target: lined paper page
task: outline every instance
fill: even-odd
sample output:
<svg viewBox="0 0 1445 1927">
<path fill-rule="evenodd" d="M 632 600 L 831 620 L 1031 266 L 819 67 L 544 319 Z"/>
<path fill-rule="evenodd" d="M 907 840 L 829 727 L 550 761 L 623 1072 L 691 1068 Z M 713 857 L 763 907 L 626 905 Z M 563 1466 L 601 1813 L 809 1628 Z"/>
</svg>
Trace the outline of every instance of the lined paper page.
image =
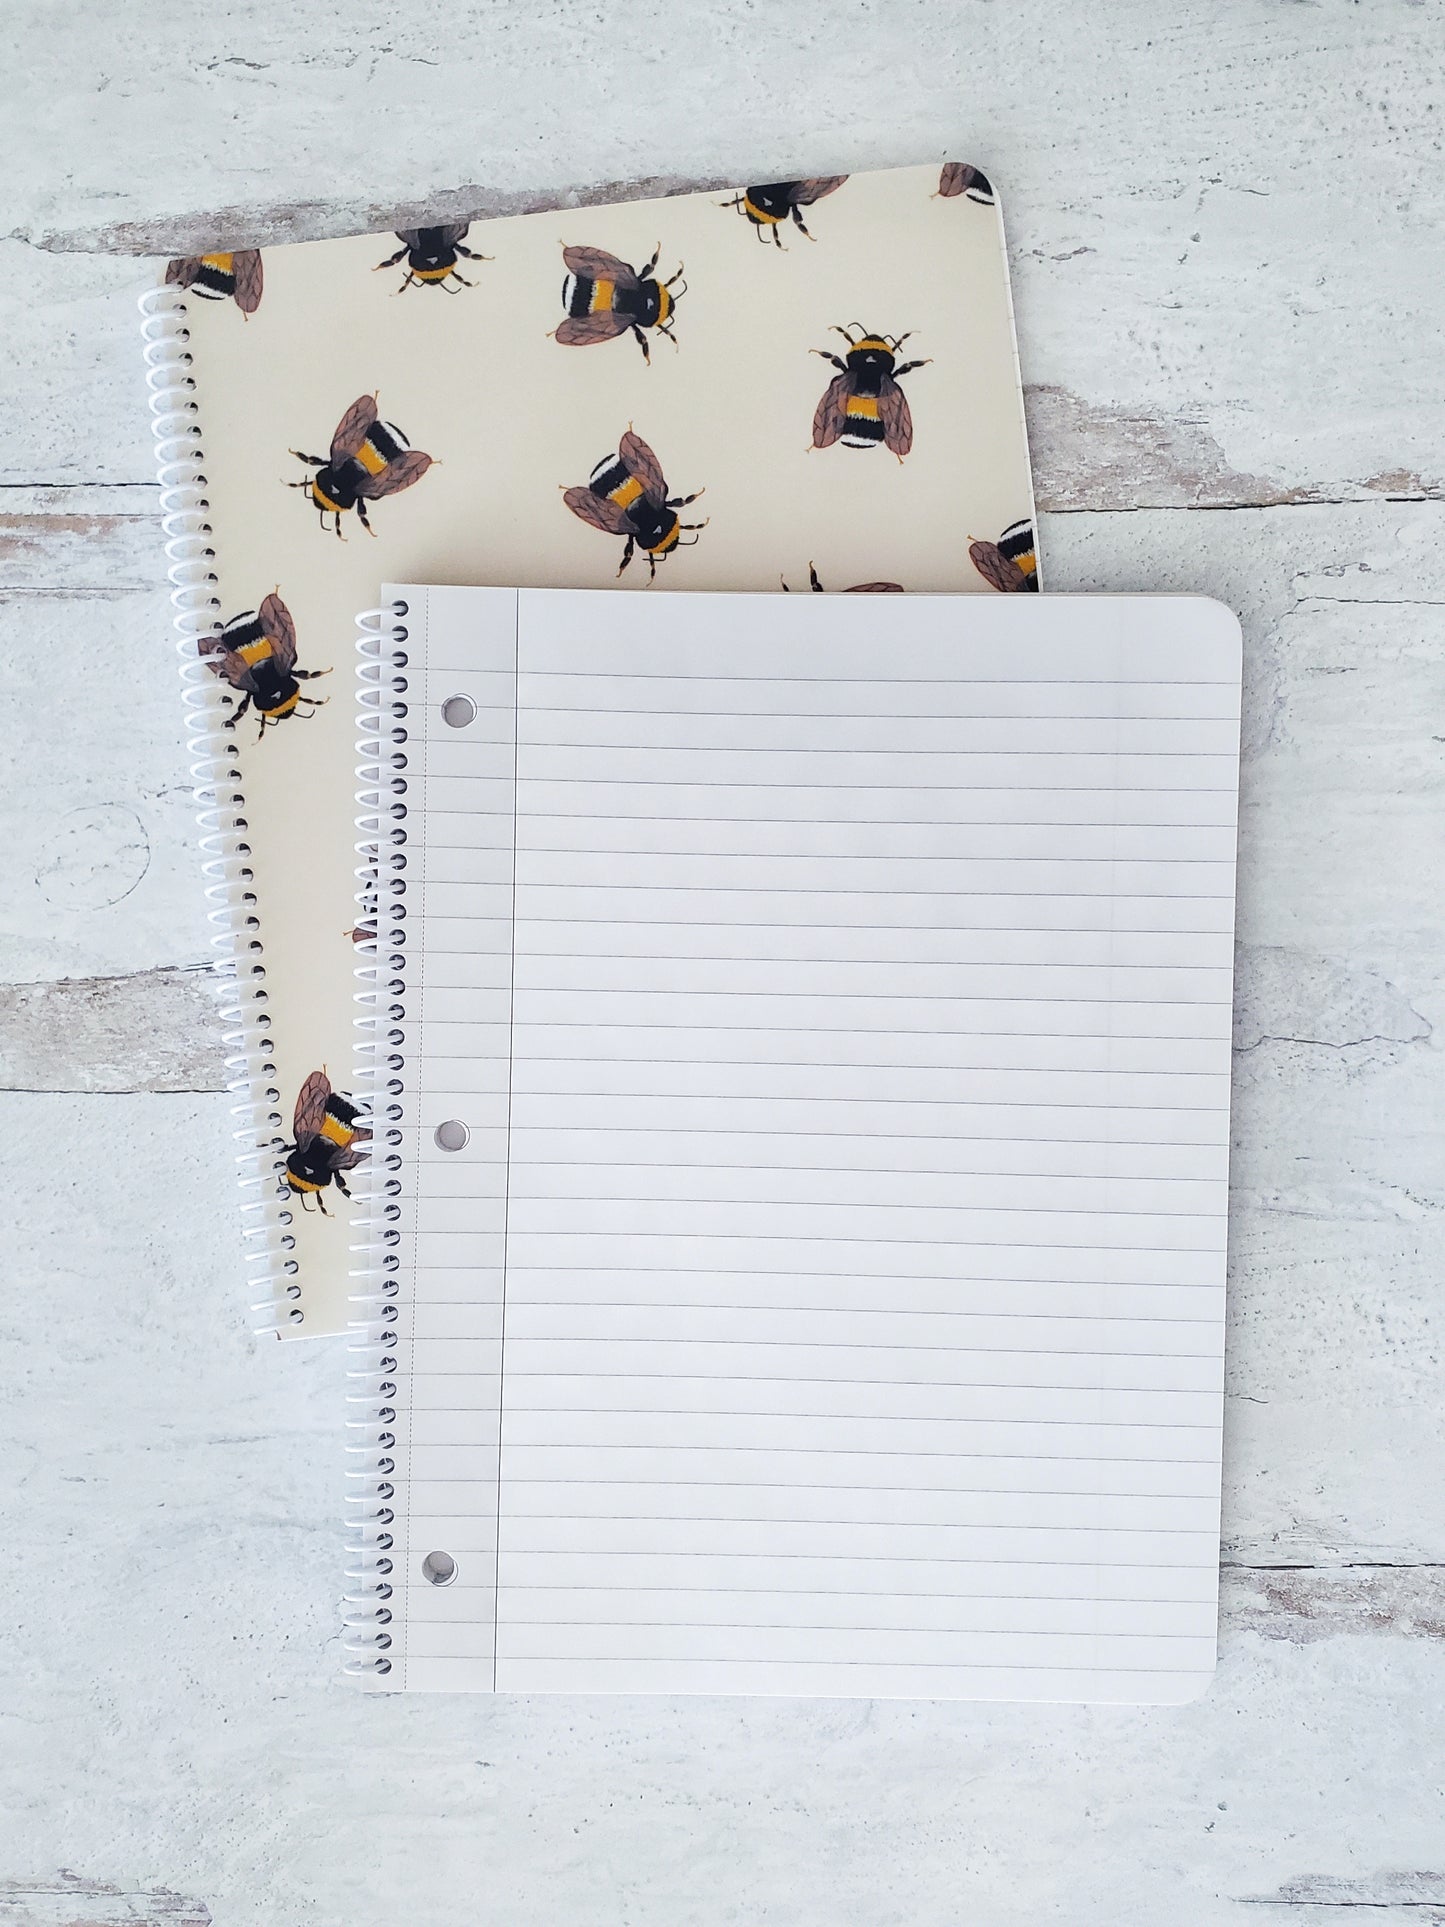
<svg viewBox="0 0 1445 1927">
<path fill-rule="evenodd" d="M 450 1586 L 405 1633 L 409 1683 L 528 1690 L 626 1690 L 1172 1700 L 1196 1693 L 1214 1665 L 1239 657 L 1237 626 L 1216 606 L 1184 599 L 602 597 L 523 592 L 519 615 L 509 1123 L 496 1595 Z M 466 1274 L 441 1269 L 442 1239 L 459 1235 L 439 1206 L 420 1236 L 415 1400 L 436 1412 L 496 1358 Z M 428 854 L 426 957 L 467 951 L 492 883 L 435 877 Z M 426 1036 L 462 1093 L 471 1021 L 462 1007 Z M 444 772 L 467 765 L 459 746 L 429 751 L 427 840 L 448 823 Z M 459 1411 L 446 1404 L 463 1504 L 482 1503 Z"/>
</svg>

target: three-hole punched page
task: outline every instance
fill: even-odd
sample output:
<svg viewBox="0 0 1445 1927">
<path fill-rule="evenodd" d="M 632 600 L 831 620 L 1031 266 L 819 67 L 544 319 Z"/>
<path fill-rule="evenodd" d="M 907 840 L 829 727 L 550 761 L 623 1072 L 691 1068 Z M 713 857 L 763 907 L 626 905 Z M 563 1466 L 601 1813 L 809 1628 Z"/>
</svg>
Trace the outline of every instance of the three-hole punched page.
<svg viewBox="0 0 1445 1927">
<path fill-rule="evenodd" d="M 361 1224 L 376 1261 L 357 1298 L 355 1666 L 377 1690 L 636 1691 L 1180 1702 L 1202 1691 L 1215 1664 L 1240 676 L 1239 625 L 1221 605 L 1193 597 L 621 594 L 396 586 L 365 672 L 382 777 L 371 1198 Z"/>
</svg>

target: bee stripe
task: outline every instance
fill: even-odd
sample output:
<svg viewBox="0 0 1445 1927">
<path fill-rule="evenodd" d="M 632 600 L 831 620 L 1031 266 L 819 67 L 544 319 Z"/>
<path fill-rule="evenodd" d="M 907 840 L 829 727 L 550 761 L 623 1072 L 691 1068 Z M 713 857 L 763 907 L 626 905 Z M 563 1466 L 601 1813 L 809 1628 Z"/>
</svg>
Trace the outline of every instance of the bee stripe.
<svg viewBox="0 0 1445 1927">
<path fill-rule="evenodd" d="M 875 420 L 879 417 L 879 407 L 877 399 L 873 397 L 854 395 L 848 398 L 846 413 L 849 415 Z"/>
<path fill-rule="evenodd" d="M 614 304 L 615 283 L 606 279 L 593 282 L 589 307 L 590 312 L 610 312 Z"/>
<path fill-rule="evenodd" d="M 325 1117 L 318 1135 L 344 1149 L 350 1144 L 353 1134 L 349 1127 L 328 1113 Z"/>
<path fill-rule="evenodd" d="M 271 641 L 264 639 L 243 645 L 235 652 L 250 666 L 254 666 L 269 659 L 272 654 Z"/>
<path fill-rule="evenodd" d="M 631 506 L 643 493 L 643 486 L 637 478 L 630 476 L 626 481 L 610 493 L 610 497 L 617 506 L 625 510 Z"/>
<path fill-rule="evenodd" d="M 387 465 L 387 456 L 379 452 L 369 440 L 364 442 L 357 453 L 356 460 L 369 474 L 374 476 L 380 473 Z"/>
<path fill-rule="evenodd" d="M 268 717 L 278 718 L 290 715 L 296 709 L 301 692 L 297 689 L 280 703 L 273 706 L 257 703 L 262 714 Z"/>
<path fill-rule="evenodd" d="M 425 282 L 431 282 L 443 280 L 452 273 L 455 263 L 451 265 L 425 269 L 411 268 L 410 272 L 419 280 Z"/>
<path fill-rule="evenodd" d="M 327 497 L 318 485 L 313 480 L 311 493 L 316 504 L 321 509 L 339 514 L 342 512 L 339 504 Z"/>
<path fill-rule="evenodd" d="M 782 218 L 781 215 L 770 213 L 762 209 L 749 197 L 744 195 L 744 208 L 749 218 L 760 224 L 777 225 Z"/>
<path fill-rule="evenodd" d="M 288 1170 L 287 1175 L 287 1182 L 291 1189 L 300 1192 L 316 1192 L 325 1187 L 320 1184 L 303 1179 Z"/>
<path fill-rule="evenodd" d="M 232 274 L 234 267 L 234 255 L 228 252 L 211 254 L 202 257 L 203 265 L 221 274 Z"/>
<path fill-rule="evenodd" d="M 667 553 L 677 545 L 680 537 L 680 524 L 675 522 L 669 533 L 658 542 L 649 546 L 647 553 L 655 556 Z"/>
</svg>

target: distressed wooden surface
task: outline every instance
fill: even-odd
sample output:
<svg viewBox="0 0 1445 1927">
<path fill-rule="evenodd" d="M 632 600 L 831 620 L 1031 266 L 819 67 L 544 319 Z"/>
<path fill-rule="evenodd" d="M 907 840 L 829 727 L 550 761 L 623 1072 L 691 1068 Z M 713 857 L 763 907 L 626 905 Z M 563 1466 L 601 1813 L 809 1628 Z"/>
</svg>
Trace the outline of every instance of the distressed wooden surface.
<svg viewBox="0 0 1445 1927">
<path fill-rule="evenodd" d="M 11 1210 L 0 1730 L 0 1922 L 50 1927 L 531 1922 L 901 1927 L 1445 1921 L 1445 1412 L 1440 1366 L 1445 895 L 1445 177 L 1445 8 L 1436 0 L 1080 9 L 966 0 L 734 0 L 691 14 L 557 0 L 358 2 L 341 13 L 161 0 L 134 16 L 20 0 L 1 89 L 8 189 L 0 255 L 0 703 L 10 724 L 0 803 L 0 1131 Z M 557 205 L 684 185 L 899 163 L 949 153 L 985 164 L 1003 187 L 1050 586 L 1203 591 L 1242 611 L 1247 655 L 1221 1668 L 1205 1700 L 1171 1712 L 772 1701 L 361 1701 L 336 1682 L 341 1352 L 253 1341 L 238 1298 L 227 1105 L 214 1030 L 131 296 L 148 276 L 138 255 Z"/>
</svg>

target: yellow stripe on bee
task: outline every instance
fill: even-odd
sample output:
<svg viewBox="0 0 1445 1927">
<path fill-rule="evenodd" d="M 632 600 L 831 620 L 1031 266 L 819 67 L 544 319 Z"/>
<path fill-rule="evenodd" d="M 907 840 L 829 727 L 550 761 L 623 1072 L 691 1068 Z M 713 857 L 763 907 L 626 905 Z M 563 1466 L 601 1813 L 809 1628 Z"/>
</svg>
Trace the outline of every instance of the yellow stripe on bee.
<svg viewBox="0 0 1445 1927">
<path fill-rule="evenodd" d="M 233 253 L 226 252 L 210 254 L 202 257 L 205 266 L 223 274 L 228 274 L 233 271 L 234 261 Z"/>
<path fill-rule="evenodd" d="M 263 638 L 257 641 L 243 645 L 237 652 L 246 664 L 253 667 L 269 658 L 273 652 L 269 639 Z"/>
<path fill-rule="evenodd" d="M 313 479 L 312 490 L 313 500 L 319 508 L 338 514 L 342 512 L 339 504 L 329 498 Z"/>
<path fill-rule="evenodd" d="M 1037 572 L 1037 556 L 1031 552 L 1013 558 L 1017 567 L 1028 576 Z"/>
<path fill-rule="evenodd" d="M 762 209 L 749 197 L 744 195 L 744 208 L 749 217 L 756 222 L 776 226 L 782 217 L 776 214 L 770 213 Z"/>
<path fill-rule="evenodd" d="M 365 441 L 357 453 L 356 459 L 367 472 L 374 476 L 380 473 L 387 464 L 387 458 L 376 450 L 369 441 Z"/>
<path fill-rule="evenodd" d="M 344 1148 L 350 1143 L 353 1134 L 350 1128 L 328 1113 L 325 1117 L 318 1134 L 332 1143 Z"/>
<path fill-rule="evenodd" d="M 444 279 L 453 272 L 453 265 L 422 269 L 413 268 L 411 272 L 416 279 L 426 282 L 439 281 Z"/>
<path fill-rule="evenodd" d="M 884 353 L 891 353 L 889 344 L 880 338 L 874 337 L 864 337 L 852 344 L 853 351 L 866 350 Z"/>
<path fill-rule="evenodd" d="M 643 485 L 637 478 L 630 476 L 627 481 L 611 492 L 610 497 L 618 507 L 626 510 L 643 494 Z"/>
<path fill-rule="evenodd" d="M 660 555 L 668 552 L 677 545 L 680 535 L 680 524 L 675 523 L 671 531 L 660 541 L 648 549 L 648 553 L 652 555 Z"/>
<path fill-rule="evenodd" d="M 659 286 L 658 291 L 658 299 L 659 303 L 657 319 L 655 325 L 660 326 L 666 322 L 671 312 L 672 306 L 672 297 L 669 290 L 664 286 Z"/>
<path fill-rule="evenodd" d="M 272 707 L 257 705 L 263 715 L 272 718 L 279 718 L 288 716 L 296 709 L 301 692 L 297 690 L 279 704 Z"/>
<path fill-rule="evenodd" d="M 287 1182 L 291 1189 L 300 1192 L 316 1192 L 324 1187 L 319 1184 L 303 1179 L 288 1170 L 287 1175 Z"/>
<path fill-rule="evenodd" d="M 877 419 L 879 415 L 879 406 L 876 398 L 865 396 L 853 395 L 848 398 L 846 414 L 871 419 Z"/>
<path fill-rule="evenodd" d="M 589 306 L 589 312 L 610 312 L 612 308 L 615 283 L 608 280 L 594 281 Z"/>
</svg>

